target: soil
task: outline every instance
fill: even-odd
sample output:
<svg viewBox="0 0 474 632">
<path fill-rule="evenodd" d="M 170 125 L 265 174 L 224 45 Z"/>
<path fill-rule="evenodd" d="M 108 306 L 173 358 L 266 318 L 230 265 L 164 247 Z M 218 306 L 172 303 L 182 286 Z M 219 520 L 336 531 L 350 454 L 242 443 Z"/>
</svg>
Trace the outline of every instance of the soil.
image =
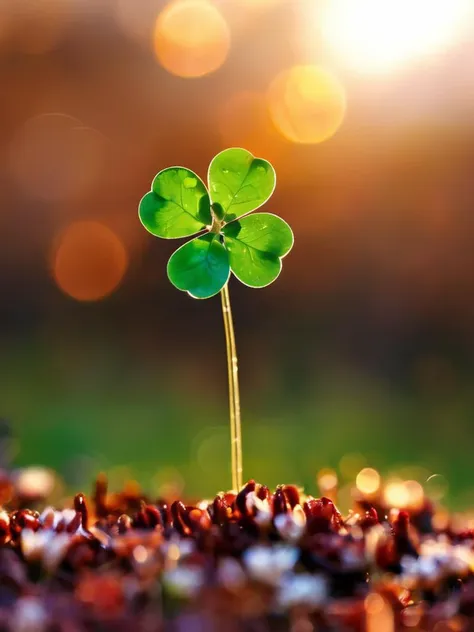
<svg viewBox="0 0 474 632">
<path fill-rule="evenodd" d="M 0 487 L 3 506 L 0 517 L 0 631 L 21 632 L 143 631 L 212 632 L 216 631 L 367 632 L 469 632 L 474 630 L 474 531 L 436 509 L 426 496 L 404 497 L 404 508 L 387 505 L 382 485 L 376 493 L 364 495 L 354 486 L 354 508 L 345 516 L 338 511 L 333 497 L 312 498 L 291 484 L 279 486 L 273 491 L 251 480 L 238 492 L 219 493 L 213 500 L 191 503 L 150 498 L 130 486 L 115 494 L 108 490 L 106 478 L 100 475 L 89 500 L 81 492 L 59 509 L 50 508 L 40 490 L 29 491 L 4 474 Z"/>
</svg>

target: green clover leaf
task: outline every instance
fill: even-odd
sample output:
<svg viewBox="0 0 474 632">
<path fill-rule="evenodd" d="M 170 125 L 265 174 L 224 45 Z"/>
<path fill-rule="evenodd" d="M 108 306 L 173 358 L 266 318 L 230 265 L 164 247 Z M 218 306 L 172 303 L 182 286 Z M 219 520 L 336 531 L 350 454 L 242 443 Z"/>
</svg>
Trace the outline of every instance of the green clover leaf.
<svg viewBox="0 0 474 632">
<path fill-rule="evenodd" d="M 193 298 L 208 298 L 218 293 L 228 281 L 230 275 L 229 254 L 216 234 L 209 233 L 192 240 L 176 250 L 169 260 L 167 267 L 168 276 L 173 285 L 179 289 L 188 292 Z"/>
<path fill-rule="evenodd" d="M 225 237 L 225 244 L 229 254 L 230 266 L 234 274 L 242 283 L 255 288 L 263 287 L 273 282 L 281 272 L 282 266 L 282 259 L 291 249 L 294 241 L 293 234 L 288 224 L 276 215 L 265 213 L 257 213 L 232 222 L 223 227 L 222 232 Z"/>
<path fill-rule="evenodd" d="M 218 153 L 211 162 L 208 173 L 208 183 L 213 205 L 213 210 L 220 220 L 229 222 L 260 207 L 270 198 L 275 188 L 276 176 L 273 167 L 268 161 L 255 157 L 245 149 L 237 148 L 231 148 Z"/>
<path fill-rule="evenodd" d="M 273 282 L 281 272 L 282 259 L 293 247 L 293 234 L 288 224 L 276 215 L 265 213 L 247 214 L 263 205 L 273 193 L 276 178 L 274 169 L 268 161 L 255 157 L 244 149 L 232 148 L 220 152 L 211 162 L 208 174 L 210 195 L 201 179 L 194 172 L 182 167 L 172 167 L 159 172 L 153 181 L 152 188 L 142 199 L 139 206 L 139 217 L 145 228 L 155 236 L 170 238 L 189 236 L 207 228 L 208 232 L 181 246 L 170 258 L 166 269 L 172 285 L 196 298 L 208 298 L 220 292 L 228 282 L 230 271 L 243 283 L 254 288 L 263 287 Z"/>
<path fill-rule="evenodd" d="M 159 172 L 153 180 L 151 191 L 144 196 L 140 202 L 139 209 L 139 217 L 145 228 L 154 235 L 163 238 L 176 238 L 189 236 L 201 230 L 212 223 L 209 195 L 203 182 L 193 171 L 180 167 L 171 167 Z"/>
</svg>

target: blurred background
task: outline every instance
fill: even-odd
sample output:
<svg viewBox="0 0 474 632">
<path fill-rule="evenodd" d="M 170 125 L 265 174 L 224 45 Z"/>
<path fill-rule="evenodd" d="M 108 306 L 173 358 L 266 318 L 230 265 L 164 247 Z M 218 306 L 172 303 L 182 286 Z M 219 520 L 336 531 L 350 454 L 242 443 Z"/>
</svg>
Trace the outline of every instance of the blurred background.
<svg viewBox="0 0 474 632">
<path fill-rule="evenodd" d="M 157 494 L 209 495 L 230 485 L 226 361 L 219 297 L 200 303 L 175 290 L 166 278 L 166 261 L 178 243 L 154 239 L 139 224 L 136 207 L 158 170 L 179 163 L 204 176 L 212 155 L 229 146 L 242 146 L 275 164 L 278 188 L 265 209 L 280 214 L 295 230 L 295 246 L 277 283 L 260 292 L 230 281 L 239 354 L 244 438 L 244 477 L 270 484 L 295 482 L 316 493 L 317 478 L 338 476 L 342 487 L 364 467 L 434 485 L 448 507 L 474 504 L 473 452 L 474 448 L 474 6 L 471 0 L 7 0 L 2 0 L 0 14 L 0 190 L 0 345 L 1 359 L 0 404 L 3 466 L 43 465 L 58 470 L 67 487 L 88 486 L 97 472 L 106 471 L 115 486 L 132 477 Z"/>
</svg>

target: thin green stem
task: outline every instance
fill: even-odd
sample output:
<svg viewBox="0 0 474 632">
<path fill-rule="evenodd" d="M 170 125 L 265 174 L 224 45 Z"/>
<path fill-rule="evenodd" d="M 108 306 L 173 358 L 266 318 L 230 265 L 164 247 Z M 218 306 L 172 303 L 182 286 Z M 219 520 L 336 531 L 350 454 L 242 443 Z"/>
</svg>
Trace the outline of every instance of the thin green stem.
<svg viewBox="0 0 474 632">
<path fill-rule="evenodd" d="M 238 363 L 233 322 L 228 285 L 227 283 L 221 291 L 222 308 L 226 341 L 229 394 L 230 420 L 231 452 L 232 486 L 234 490 L 239 490 L 242 486 L 242 449 L 241 426 L 240 400 L 238 376 Z"/>
</svg>

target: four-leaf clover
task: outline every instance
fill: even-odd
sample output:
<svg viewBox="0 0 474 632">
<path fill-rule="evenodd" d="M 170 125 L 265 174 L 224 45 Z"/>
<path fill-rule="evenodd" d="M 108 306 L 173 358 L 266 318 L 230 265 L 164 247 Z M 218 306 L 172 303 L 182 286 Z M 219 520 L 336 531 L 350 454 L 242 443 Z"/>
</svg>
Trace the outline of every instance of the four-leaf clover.
<svg viewBox="0 0 474 632">
<path fill-rule="evenodd" d="M 185 237 L 199 233 L 196 237 L 176 250 L 169 260 L 167 270 L 170 281 L 179 289 L 187 292 L 194 298 L 208 298 L 220 292 L 228 281 L 231 272 L 245 285 L 257 288 L 271 284 L 278 276 L 282 267 L 282 259 L 293 247 L 293 234 L 288 224 L 276 215 L 268 213 L 248 214 L 264 204 L 274 192 L 276 178 L 274 169 L 268 161 L 256 157 L 242 148 L 232 148 L 220 152 L 211 162 L 208 173 L 208 189 L 196 173 L 184 167 L 171 167 L 159 172 L 153 180 L 151 189 L 139 203 L 139 216 L 144 227 L 153 235 L 167 239 Z"/>
</svg>

